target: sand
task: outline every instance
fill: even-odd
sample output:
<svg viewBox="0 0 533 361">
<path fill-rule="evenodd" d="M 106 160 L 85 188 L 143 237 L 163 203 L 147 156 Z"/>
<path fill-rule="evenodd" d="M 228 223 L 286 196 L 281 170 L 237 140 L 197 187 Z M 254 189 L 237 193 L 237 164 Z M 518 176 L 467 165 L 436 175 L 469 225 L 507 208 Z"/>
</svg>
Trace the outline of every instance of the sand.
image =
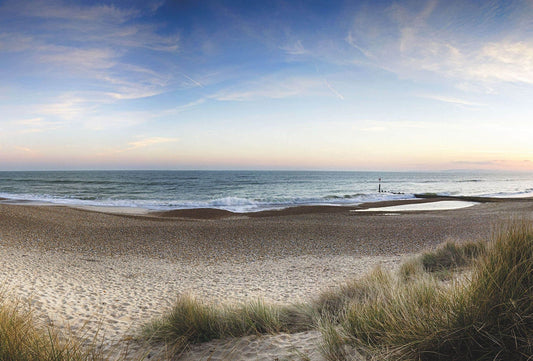
<svg viewBox="0 0 533 361">
<path fill-rule="evenodd" d="M 30 305 L 39 319 L 86 337 L 98 336 L 104 340 L 104 348 L 111 350 L 137 334 L 141 325 L 166 311 L 179 293 L 189 293 L 211 302 L 242 302 L 259 297 L 269 302 L 288 303 L 309 300 L 323 290 L 363 274 L 377 265 L 393 269 L 405 257 L 448 240 L 470 240 L 490 237 L 492 227 L 511 217 L 533 218 L 533 202 L 526 200 L 507 202 L 483 203 L 467 208 L 443 211 L 397 213 L 388 215 L 372 212 L 351 212 L 355 207 L 305 207 L 284 211 L 271 211 L 249 216 L 209 210 L 168 212 L 163 214 L 128 215 L 103 213 L 65 207 L 33 206 L 0 204 L 0 282 L 9 293 Z M 194 347 L 183 359 L 188 360 L 224 360 L 297 359 L 302 352 L 313 360 L 322 360 L 317 347 L 320 336 L 314 331 L 291 335 L 279 335 L 215 341 Z M 140 349 L 154 359 L 158 350 Z"/>
</svg>

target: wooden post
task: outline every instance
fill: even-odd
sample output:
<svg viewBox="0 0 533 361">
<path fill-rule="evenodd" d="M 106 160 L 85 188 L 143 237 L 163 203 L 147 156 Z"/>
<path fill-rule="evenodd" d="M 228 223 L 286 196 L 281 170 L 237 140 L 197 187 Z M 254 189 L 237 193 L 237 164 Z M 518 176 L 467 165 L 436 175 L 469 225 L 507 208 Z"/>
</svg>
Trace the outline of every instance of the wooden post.
<svg viewBox="0 0 533 361">
<path fill-rule="evenodd" d="M 381 193 L 381 178 L 379 178 L 378 191 L 378 193 Z"/>
</svg>

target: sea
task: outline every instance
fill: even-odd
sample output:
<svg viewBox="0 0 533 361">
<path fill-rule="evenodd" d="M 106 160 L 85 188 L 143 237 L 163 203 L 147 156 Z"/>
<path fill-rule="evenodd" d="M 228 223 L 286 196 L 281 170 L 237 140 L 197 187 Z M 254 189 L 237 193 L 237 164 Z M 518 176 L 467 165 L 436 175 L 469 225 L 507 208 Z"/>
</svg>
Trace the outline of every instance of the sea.
<svg viewBox="0 0 533 361">
<path fill-rule="evenodd" d="M 243 213 L 305 205 L 357 205 L 361 203 L 415 198 L 415 194 L 429 193 L 440 195 L 506 197 L 533 197 L 533 173 L 493 171 L 396 172 L 298 171 L 151 171 L 0 171 L 0 198 L 4 202 L 23 202 L 80 206 L 113 207 L 130 207 L 151 210 L 162 210 L 204 208 L 214 208 Z"/>
</svg>

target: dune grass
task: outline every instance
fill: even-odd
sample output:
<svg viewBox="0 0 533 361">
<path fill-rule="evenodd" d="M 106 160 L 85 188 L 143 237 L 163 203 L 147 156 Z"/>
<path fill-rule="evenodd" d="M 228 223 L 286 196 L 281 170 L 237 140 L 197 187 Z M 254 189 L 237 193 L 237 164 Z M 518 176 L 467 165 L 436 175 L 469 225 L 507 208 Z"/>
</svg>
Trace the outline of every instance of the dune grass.
<svg viewBox="0 0 533 361">
<path fill-rule="evenodd" d="M 427 251 L 407 261 L 402 264 L 399 271 L 400 275 L 407 279 L 418 275 L 424 272 L 428 272 L 432 273 L 437 277 L 444 280 L 452 277 L 455 272 L 460 271 L 469 266 L 478 258 L 486 252 L 486 241 L 471 241 L 460 243 L 449 241 L 434 249 L 436 250 Z"/>
<path fill-rule="evenodd" d="M 402 360 L 530 360 L 533 356 L 533 226 L 523 223 L 515 223 L 501 231 L 489 246 L 485 254 L 473 265 L 471 279 L 459 282 L 444 283 L 426 273 L 407 281 L 401 277 L 391 277 L 382 286 L 382 296 L 351 303 L 347 309 L 341 327 L 348 343 L 355 347 L 387 351 L 389 359 Z"/>
<path fill-rule="evenodd" d="M 260 300 L 238 305 L 229 305 L 207 304 L 189 295 L 180 295 L 169 313 L 145 326 L 143 332 L 144 338 L 154 342 L 163 341 L 170 345 L 179 353 L 191 343 L 198 343 L 226 337 L 237 337 L 256 334 L 271 334 L 283 332 L 296 332 L 312 328 L 313 320 L 310 309 L 304 305 L 298 305 L 280 306 L 266 303 Z"/>
<path fill-rule="evenodd" d="M 448 269 L 459 268 L 470 265 L 474 259 L 485 253 L 486 247 L 486 243 L 482 241 L 470 242 L 459 244 L 449 241 L 442 246 L 431 252 L 427 252 L 423 253 L 420 260 L 424 269 L 429 272 L 435 272 L 444 269 Z"/>
<path fill-rule="evenodd" d="M 103 356 L 94 348 L 88 348 L 83 346 L 72 338 L 64 338 L 55 330 L 49 326 L 38 327 L 30 311 L 25 309 L 18 303 L 11 302 L 4 297 L 4 295 L 0 295 L 0 360 L 7 361 L 90 361 L 103 360 Z"/>
</svg>

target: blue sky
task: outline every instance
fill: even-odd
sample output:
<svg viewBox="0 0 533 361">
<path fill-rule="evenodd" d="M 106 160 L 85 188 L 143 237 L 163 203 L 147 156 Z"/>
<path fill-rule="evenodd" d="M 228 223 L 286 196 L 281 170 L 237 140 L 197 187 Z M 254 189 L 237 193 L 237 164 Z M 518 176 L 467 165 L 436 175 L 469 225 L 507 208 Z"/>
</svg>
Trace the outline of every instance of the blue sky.
<svg viewBox="0 0 533 361">
<path fill-rule="evenodd" d="M 329 169 L 364 170 L 533 169 L 533 1 L 211 1 L 128 1 L 118 2 L 35 1 L 0 1 L 0 169 Z"/>
</svg>

